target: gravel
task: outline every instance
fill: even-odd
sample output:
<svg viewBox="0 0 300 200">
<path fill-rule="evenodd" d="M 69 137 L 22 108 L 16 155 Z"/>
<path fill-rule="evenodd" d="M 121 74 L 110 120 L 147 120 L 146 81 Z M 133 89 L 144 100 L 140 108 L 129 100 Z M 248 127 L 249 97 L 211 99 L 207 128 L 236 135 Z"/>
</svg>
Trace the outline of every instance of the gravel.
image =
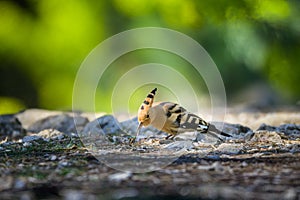
<svg viewBox="0 0 300 200">
<path fill-rule="evenodd" d="M 0 116 L 0 136 L 2 141 L 0 145 L 0 199 L 151 199 L 155 198 L 186 199 L 300 199 L 300 125 L 294 122 L 298 120 L 293 118 L 299 114 L 278 113 L 278 118 L 282 117 L 282 123 L 276 123 L 268 124 L 267 120 L 259 125 L 257 130 L 251 129 L 253 125 L 234 123 L 213 122 L 217 127 L 222 125 L 223 131 L 231 135 L 222 142 L 203 134 L 189 133 L 180 135 L 173 140 L 164 140 L 166 134 L 151 127 L 143 128 L 138 140 L 134 141 L 137 122 L 136 118 L 119 123 L 112 115 L 102 115 L 95 120 L 90 121 L 86 113 L 67 113 L 56 111 L 35 110 L 11 115 Z M 270 114 L 256 113 L 257 120 L 268 119 L 276 114 Z M 235 115 L 230 113 L 231 119 L 240 118 L 246 119 L 247 113 L 241 113 Z M 253 112 L 249 113 L 249 117 L 254 116 Z M 40 117 L 35 116 L 38 112 Z"/>
</svg>

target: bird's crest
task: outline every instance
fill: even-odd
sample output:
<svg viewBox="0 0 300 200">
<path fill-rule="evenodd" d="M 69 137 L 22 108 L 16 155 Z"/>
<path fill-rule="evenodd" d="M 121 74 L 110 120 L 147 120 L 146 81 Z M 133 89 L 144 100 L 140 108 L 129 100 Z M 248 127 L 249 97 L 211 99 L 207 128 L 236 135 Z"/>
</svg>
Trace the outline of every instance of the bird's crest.
<svg viewBox="0 0 300 200">
<path fill-rule="evenodd" d="M 143 122 L 146 118 L 149 118 L 148 113 L 150 108 L 151 108 L 154 101 L 154 97 L 156 93 L 157 89 L 158 88 L 154 88 L 147 96 L 144 100 L 139 109 L 138 114 L 138 120 L 139 122 Z"/>
</svg>

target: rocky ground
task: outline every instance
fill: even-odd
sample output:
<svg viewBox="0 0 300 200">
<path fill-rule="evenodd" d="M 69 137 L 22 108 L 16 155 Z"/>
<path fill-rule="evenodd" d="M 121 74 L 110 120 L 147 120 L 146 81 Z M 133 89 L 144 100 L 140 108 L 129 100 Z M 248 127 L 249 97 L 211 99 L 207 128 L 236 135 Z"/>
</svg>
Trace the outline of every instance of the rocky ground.
<svg viewBox="0 0 300 200">
<path fill-rule="evenodd" d="M 214 123 L 232 136 L 219 141 L 210 136 L 193 133 L 188 133 L 180 135 L 173 140 L 165 140 L 165 134 L 150 127 L 144 128 L 138 138 L 134 137 L 137 124 L 136 118 L 127 121 L 119 122 L 111 115 L 65 112 L 32 109 L 13 115 L 0 115 L 0 170 L 1 174 L 0 183 L 0 199 L 154 199 L 300 199 L 300 112 L 296 110 L 281 111 L 264 113 L 258 112 L 237 112 L 231 111 L 225 118 L 226 123 Z"/>
</svg>

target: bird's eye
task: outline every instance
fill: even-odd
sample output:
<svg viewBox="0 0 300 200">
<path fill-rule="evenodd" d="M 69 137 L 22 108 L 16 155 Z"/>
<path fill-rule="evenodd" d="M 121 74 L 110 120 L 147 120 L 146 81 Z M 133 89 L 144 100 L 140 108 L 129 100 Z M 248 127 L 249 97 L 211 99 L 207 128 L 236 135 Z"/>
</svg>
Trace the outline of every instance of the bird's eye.
<svg viewBox="0 0 300 200">
<path fill-rule="evenodd" d="M 147 113 L 146 118 L 149 118 L 149 114 L 148 115 Z"/>
</svg>

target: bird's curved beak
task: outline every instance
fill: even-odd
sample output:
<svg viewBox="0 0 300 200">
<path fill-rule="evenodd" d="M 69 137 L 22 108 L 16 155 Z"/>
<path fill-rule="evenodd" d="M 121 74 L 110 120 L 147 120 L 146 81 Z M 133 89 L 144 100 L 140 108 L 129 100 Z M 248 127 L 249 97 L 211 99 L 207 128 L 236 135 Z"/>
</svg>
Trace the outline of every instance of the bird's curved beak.
<svg viewBox="0 0 300 200">
<path fill-rule="evenodd" d="M 143 125 L 142 122 L 140 122 L 137 129 L 136 137 L 138 137 L 140 130 L 141 129 Z"/>
</svg>

